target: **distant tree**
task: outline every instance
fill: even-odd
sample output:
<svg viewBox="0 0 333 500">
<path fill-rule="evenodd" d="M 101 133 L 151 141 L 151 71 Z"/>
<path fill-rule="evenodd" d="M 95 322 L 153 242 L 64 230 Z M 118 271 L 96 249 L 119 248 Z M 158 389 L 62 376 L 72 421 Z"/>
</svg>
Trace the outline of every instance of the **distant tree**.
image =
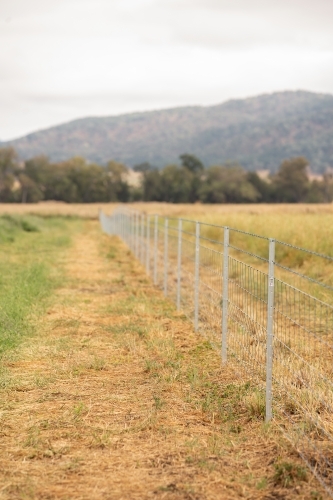
<svg viewBox="0 0 333 500">
<path fill-rule="evenodd" d="M 179 167 L 178 165 L 167 165 L 161 172 L 161 185 L 163 189 L 163 201 L 174 203 L 187 203 L 191 201 L 190 199 L 193 186 L 193 174 L 186 168 Z"/>
<path fill-rule="evenodd" d="M 44 195 L 46 200 L 50 200 L 63 201 L 69 203 L 78 203 L 80 200 L 78 189 L 74 179 L 70 176 L 70 169 L 69 165 L 65 162 L 57 164 L 53 164 L 53 169 L 52 176 L 50 176 L 49 181 L 45 186 L 45 190 Z"/>
<path fill-rule="evenodd" d="M 199 192 L 202 180 L 203 173 L 204 167 L 203 163 L 194 155 L 190 154 L 182 154 L 180 156 L 181 164 L 182 168 L 186 170 L 192 174 L 191 188 L 188 197 L 188 202 L 194 203 L 199 200 Z"/>
<path fill-rule="evenodd" d="M 308 188 L 305 200 L 303 200 L 307 203 L 322 203 L 326 201 L 325 196 L 325 190 L 323 181 L 313 180 L 314 181 L 310 182 Z"/>
<path fill-rule="evenodd" d="M 164 192 L 161 173 L 159 170 L 155 169 L 154 170 L 150 170 L 144 172 L 142 181 L 142 185 L 143 201 L 163 201 Z"/>
<path fill-rule="evenodd" d="M 67 163 L 69 170 L 69 177 L 76 186 L 79 202 L 84 203 L 102 201 L 107 201 L 107 176 L 104 168 L 98 165 L 90 163 L 87 163 L 85 159 L 80 157 L 75 157 L 67 161 Z"/>
<path fill-rule="evenodd" d="M 20 184 L 19 195 L 21 203 L 36 203 L 40 201 L 44 198 L 44 195 L 37 183 L 24 173 L 19 173 L 18 178 Z"/>
<path fill-rule="evenodd" d="M 26 161 L 25 164 L 24 173 L 31 179 L 38 184 L 43 191 L 43 187 L 51 181 L 53 174 L 54 166 L 50 164 L 48 157 L 43 155 L 34 157 Z"/>
<path fill-rule="evenodd" d="M 303 157 L 295 157 L 282 162 L 276 175 L 273 177 L 272 182 L 275 189 L 276 201 L 281 202 L 293 203 L 298 202 L 305 201 L 309 190 L 310 185 L 307 173 L 308 163 L 307 159 Z"/>
<path fill-rule="evenodd" d="M 59 200 L 71 203 L 71 202 L 82 203 L 102 201 L 107 201 L 107 176 L 104 168 L 98 165 L 87 163 L 86 160 L 80 157 L 75 157 L 61 163 L 52 165 L 52 172 L 45 188 L 45 199 L 50 199 Z"/>
<path fill-rule="evenodd" d="M 186 168 L 191 172 L 194 174 L 198 174 L 204 170 L 204 166 L 202 162 L 194 155 L 190 154 L 182 154 L 181 156 L 180 154 L 181 165 Z"/>
<path fill-rule="evenodd" d="M 129 200 L 130 191 L 126 178 L 128 171 L 127 167 L 124 164 L 111 160 L 107 163 L 106 170 L 108 180 L 107 184 L 108 196 L 108 201 L 120 201 L 125 202 Z"/>
<path fill-rule="evenodd" d="M 18 168 L 17 155 L 15 151 L 12 147 L 5 147 L 0 149 L 0 201 L 2 202 L 13 201 L 13 189 L 15 181 L 15 174 Z"/>
<path fill-rule="evenodd" d="M 144 162 L 133 166 L 133 171 L 137 172 L 141 172 L 142 173 L 150 171 L 153 169 L 152 165 L 148 162 Z"/>
<path fill-rule="evenodd" d="M 261 202 L 268 203 L 274 201 L 274 188 L 270 182 L 266 180 L 261 178 L 256 172 L 248 172 L 246 176 L 248 181 L 253 185 L 256 190 L 259 194 L 259 199 L 257 200 Z"/>
<path fill-rule="evenodd" d="M 237 165 L 231 166 L 213 166 L 208 168 L 205 172 L 205 176 L 200 189 L 200 200 L 206 203 L 236 203 L 255 202 L 260 200 L 260 194 L 247 177 L 247 174 L 241 166 Z"/>
</svg>

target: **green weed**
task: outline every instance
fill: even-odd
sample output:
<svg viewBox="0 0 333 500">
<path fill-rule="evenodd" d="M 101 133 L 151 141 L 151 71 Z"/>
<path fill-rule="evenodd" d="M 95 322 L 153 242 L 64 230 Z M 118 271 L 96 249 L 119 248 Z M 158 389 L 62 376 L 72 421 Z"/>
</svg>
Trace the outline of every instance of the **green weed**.
<svg viewBox="0 0 333 500">
<path fill-rule="evenodd" d="M 164 406 L 165 402 L 159 397 L 161 396 L 153 395 L 154 402 L 154 406 L 156 410 L 159 410 Z"/>
<path fill-rule="evenodd" d="M 258 490 L 261 490 L 266 488 L 268 483 L 266 478 L 262 478 L 257 484 L 256 486 Z"/>
<path fill-rule="evenodd" d="M 34 224 L 29 221 L 30 220 L 22 219 L 21 222 L 21 226 L 23 230 L 23 231 L 28 232 L 39 232 L 39 228 Z"/>
<path fill-rule="evenodd" d="M 106 363 L 105 359 L 101 358 L 95 356 L 93 360 L 89 365 L 89 368 L 98 371 L 105 370 L 106 364 Z"/>
<path fill-rule="evenodd" d="M 290 462 L 280 462 L 274 465 L 275 470 L 274 479 L 274 484 L 279 485 L 285 487 L 291 487 L 295 482 L 306 481 L 307 479 L 307 473 L 305 468 Z"/>
<path fill-rule="evenodd" d="M 87 409 L 84 403 L 80 402 L 78 405 L 74 406 L 73 411 L 74 419 L 76 420 L 80 420 L 82 417 L 87 411 Z"/>
</svg>

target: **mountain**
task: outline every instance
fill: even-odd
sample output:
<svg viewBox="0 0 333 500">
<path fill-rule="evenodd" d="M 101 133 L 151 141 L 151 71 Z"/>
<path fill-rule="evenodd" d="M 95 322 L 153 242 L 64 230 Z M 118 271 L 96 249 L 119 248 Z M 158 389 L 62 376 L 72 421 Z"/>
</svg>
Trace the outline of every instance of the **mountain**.
<svg viewBox="0 0 333 500">
<path fill-rule="evenodd" d="M 106 117 L 88 117 L 36 132 L 6 143 L 12 145 L 18 152 L 23 160 L 36 155 L 45 154 L 53 161 L 63 160 L 76 155 L 83 156 L 91 161 L 104 164 L 111 159 L 123 162 L 130 166 L 147 161 L 159 167 L 169 163 L 176 163 L 180 154 L 191 153 L 199 157 L 205 165 L 220 164 L 230 160 L 239 162 L 244 168 L 253 170 L 266 169 L 275 171 L 283 159 L 295 156 L 305 156 L 310 162 L 312 172 L 323 172 L 329 167 L 333 167 L 333 95 L 312 93 L 303 91 L 286 91 L 245 99 L 231 100 L 219 105 L 205 107 L 194 106 Z"/>
</svg>

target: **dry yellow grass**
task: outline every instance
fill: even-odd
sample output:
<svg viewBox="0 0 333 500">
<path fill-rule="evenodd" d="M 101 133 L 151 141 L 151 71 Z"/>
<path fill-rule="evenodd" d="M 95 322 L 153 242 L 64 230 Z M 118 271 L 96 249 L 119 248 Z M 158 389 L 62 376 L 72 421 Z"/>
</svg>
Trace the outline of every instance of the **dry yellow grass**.
<svg viewBox="0 0 333 500">
<path fill-rule="evenodd" d="M 332 255 L 333 228 L 333 204 L 263 204 L 211 205 L 193 204 L 180 205 L 161 203 L 137 203 L 130 206 L 151 214 L 156 213 L 163 216 L 178 217 L 239 229 L 279 240 L 326 254 Z M 211 231 L 210 236 L 221 241 L 221 235 L 219 231 Z"/>
<path fill-rule="evenodd" d="M 192 325 L 154 288 L 142 269 L 119 241 L 100 234 L 97 222 L 86 222 L 82 233 L 76 237 L 74 246 L 64 257 L 67 279 L 59 290 L 53 305 L 39 323 L 37 335 L 6 358 L 7 384 L 1 391 L 0 499 L 160 499 L 315 499 L 325 498 L 325 494 L 312 476 L 305 473 L 301 461 L 279 434 L 263 425 L 263 398 L 247 380 L 239 379 L 230 367 L 222 369 L 219 357 L 201 337 L 193 332 Z"/>
<path fill-rule="evenodd" d="M 244 204 L 203 204 L 199 203 L 191 204 L 174 204 L 154 202 L 147 203 L 145 202 L 139 202 L 130 204 L 134 208 L 145 211 L 148 213 L 157 213 L 163 215 L 186 216 L 195 215 L 195 218 L 202 217 L 209 215 L 213 215 L 221 216 L 233 213 L 258 215 L 265 214 L 296 214 L 323 213 L 333 215 L 333 204 Z"/>
</svg>

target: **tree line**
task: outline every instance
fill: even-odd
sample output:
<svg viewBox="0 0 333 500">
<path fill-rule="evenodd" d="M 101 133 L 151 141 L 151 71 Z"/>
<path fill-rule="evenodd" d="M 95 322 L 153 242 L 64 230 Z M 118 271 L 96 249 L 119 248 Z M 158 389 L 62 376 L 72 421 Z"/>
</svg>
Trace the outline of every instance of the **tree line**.
<svg viewBox="0 0 333 500">
<path fill-rule="evenodd" d="M 256 172 L 245 171 L 240 165 L 230 162 L 224 165 L 214 165 L 206 168 L 196 156 L 189 154 L 184 154 L 179 157 L 179 164 L 168 165 L 159 170 L 148 163 L 139 164 L 134 167 L 139 182 L 133 183 L 129 174 L 130 170 L 123 164 L 112 160 L 103 167 L 78 156 L 62 162 L 54 163 L 44 156 L 35 157 L 24 162 L 19 162 L 15 149 L 8 147 L 0 148 L 0 202 L 14 202 L 31 203 L 46 200 L 53 200 L 71 203 L 149 201 L 157 201 L 175 203 L 193 203 L 197 202 L 208 203 L 288 203 L 309 202 L 316 203 L 333 201 L 333 172 L 326 172 L 321 179 L 311 180 L 308 175 L 309 167 L 307 160 L 301 156 L 282 161 L 276 173 L 263 178 Z"/>
</svg>

